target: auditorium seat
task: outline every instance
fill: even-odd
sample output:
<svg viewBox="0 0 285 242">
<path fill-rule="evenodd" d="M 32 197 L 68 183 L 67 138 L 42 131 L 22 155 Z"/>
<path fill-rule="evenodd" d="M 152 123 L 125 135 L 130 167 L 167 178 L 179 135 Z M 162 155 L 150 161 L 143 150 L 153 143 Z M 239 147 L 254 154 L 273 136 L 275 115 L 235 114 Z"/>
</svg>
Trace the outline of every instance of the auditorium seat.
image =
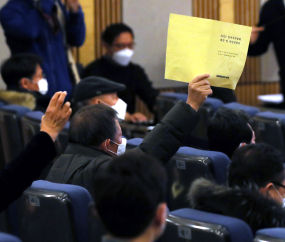
<svg viewBox="0 0 285 242">
<path fill-rule="evenodd" d="M 21 240 L 15 236 L 5 233 L 1 233 L 0 231 L 0 242 L 21 242 Z"/>
<path fill-rule="evenodd" d="M 254 241 L 255 242 L 285 242 L 285 228 L 270 228 L 266 229 L 262 229 L 257 231 L 256 234 Z"/>
<path fill-rule="evenodd" d="M 155 118 L 156 122 L 159 122 L 173 106 L 181 100 L 185 101 L 186 103 L 188 95 L 185 93 L 176 93 L 166 92 L 164 93 L 160 93 L 158 97 L 157 96 L 156 105 Z"/>
<path fill-rule="evenodd" d="M 160 242 L 190 242 L 210 242 L 252 242 L 254 237 L 250 228 L 244 221 L 234 218 L 226 216 L 204 212 L 188 208 L 186 208 L 170 212 L 167 217 L 167 223 L 165 231 L 161 238 L 160 237 Z"/>
<path fill-rule="evenodd" d="M 260 113 L 260 110 L 258 108 L 246 105 L 241 104 L 236 102 L 232 102 L 230 103 L 225 104 L 221 107 L 224 108 L 226 108 L 236 110 L 242 110 L 246 112 L 250 117 L 254 117 L 259 111 Z"/>
<path fill-rule="evenodd" d="M 257 114 L 256 115 L 253 119 L 253 123 L 252 126 L 255 133 L 256 138 L 256 142 L 261 143 L 265 143 L 269 144 L 273 146 L 279 150 L 285 155 L 285 139 L 284 141 L 285 135 L 285 114 L 283 113 L 277 113 L 271 112 L 267 111 L 269 112 L 261 112 Z"/>
<path fill-rule="evenodd" d="M 37 134 L 40 130 L 41 119 L 44 114 L 43 112 L 39 111 L 32 111 L 34 112 L 29 112 L 25 114 L 22 118 L 22 125 L 23 135 L 24 145 L 26 146 L 32 138 L 33 136 Z"/>
<path fill-rule="evenodd" d="M 27 145 L 28 143 L 34 135 L 38 133 L 40 130 L 41 118 L 45 114 L 39 111 L 32 111 L 34 112 L 29 112 L 25 114 L 22 118 L 22 124 L 23 132 L 24 144 Z M 63 154 L 68 144 L 68 138 L 69 122 L 67 122 L 67 123 L 63 129 L 59 134 L 57 139 L 55 143 L 58 154 Z"/>
<path fill-rule="evenodd" d="M 46 181 L 39 180 L 34 182 L 31 187 L 27 189 L 18 201 L 19 226 L 20 236 L 23 241 L 36 242 L 63 242 L 84 242 L 88 241 L 88 205 L 92 200 L 91 196 L 88 191 L 84 188 L 76 185 L 58 184 Z"/>
<path fill-rule="evenodd" d="M 167 200 L 170 211 L 174 210 L 187 207 L 189 206 L 186 196 L 190 186 L 192 182 L 196 179 L 200 177 L 208 178 L 214 180 L 219 184 L 226 184 L 226 171 L 229 164 L 231 160 L 225 154 L 218 152 L 212 151 L 208 151 L 200 150 L 188 147 L 181 147 L 178 151 L 170 160 L 166 165 L 168 175 L 167 196 Z"/>
<path fill-rule="evenodd" d="M 15 105 L 6 105 L 0 108 L 0 127 L 1 139 L 3 147 L 4 155 L 6 164 L 10 162 L 13 159 L 23 150 L 24 146 L 22 134 L 22 130 L 21 121 L 22 116 L 31 110 L 26 107 Z"/>
<path fill-rule="evenodd" d="M 141 138 L 135 138 L 127 140 L 127 142 L 126 149 L 129 150 L 134 148 L 138 146 L 142 143 L 143 139 Z"/>
</svg>

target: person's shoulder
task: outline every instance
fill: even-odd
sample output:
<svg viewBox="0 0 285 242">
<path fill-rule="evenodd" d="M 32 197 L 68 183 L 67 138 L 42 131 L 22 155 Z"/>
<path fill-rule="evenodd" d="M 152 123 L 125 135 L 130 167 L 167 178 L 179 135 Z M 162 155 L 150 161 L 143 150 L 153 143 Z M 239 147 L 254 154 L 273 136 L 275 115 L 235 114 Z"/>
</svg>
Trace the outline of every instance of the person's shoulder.
<svg viewBox="0 0 285 242">
<path fill-rule="evenodd" d="M 98 72 L 100 70 L 102 65 L 104 65 L 104 58 L 101 57 L 101 58 L 95 60 L 91 62 L 85 67 L 83 73 L 84 71 L 84 77 L 87 77 L 91 75 L 95 75 L 97 71 Z"/>
</svg>

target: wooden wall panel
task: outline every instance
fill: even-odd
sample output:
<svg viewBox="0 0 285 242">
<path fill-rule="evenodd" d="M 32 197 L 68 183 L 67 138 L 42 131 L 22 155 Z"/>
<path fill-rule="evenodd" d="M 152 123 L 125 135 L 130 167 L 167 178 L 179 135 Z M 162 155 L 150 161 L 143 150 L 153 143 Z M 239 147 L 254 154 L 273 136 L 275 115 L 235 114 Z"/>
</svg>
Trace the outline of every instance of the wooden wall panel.
<svg viewBox="0 0 285 242">
<path fill-rule="evenodd" d="M 78 49 L 73 47 L 73 52 L 75 57 L 77 61 L 81 63 L 85 66 L 86 65 L 97 58 L 101 57 L 104 53 L 104 49 L 102 45 L 101 38 L 101 33 L 106 27 L 112 23 L 117 23 L 122 21 L 122 0 L 80 0 L 81 5 L 85 16 L 86 32 L 86 38 L 83 46 Z"/>
<path fill-rule="evenodd" d="M 219 0 L 194 0 L 193 3 L 193 16 L 198 17 L 211 19 L 215 20 L 219 20 L 219 10 L 220 5 Z"/>
</svg>

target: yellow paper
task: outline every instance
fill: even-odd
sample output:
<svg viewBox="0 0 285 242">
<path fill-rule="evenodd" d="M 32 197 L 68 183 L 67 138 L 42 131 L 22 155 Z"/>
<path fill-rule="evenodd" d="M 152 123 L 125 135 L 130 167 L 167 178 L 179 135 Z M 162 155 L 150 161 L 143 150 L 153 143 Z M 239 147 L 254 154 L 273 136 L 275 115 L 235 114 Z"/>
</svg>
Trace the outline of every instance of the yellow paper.
<svg viewBox="0 0 285 242">
<path fill-rule="evenodd" d="M 174 14 L 170 14 L 168 33 L 166 57 L 166 63 L 165 78 L 188 83 L 198 75 L 206 73 L 210 75 L 209 81 L 212 86 L 228 88 L 234 90 L 240 77 L 244 67 L 247 55 L 251 31 L 251 27 L 218 21 Z"/>
</svg>

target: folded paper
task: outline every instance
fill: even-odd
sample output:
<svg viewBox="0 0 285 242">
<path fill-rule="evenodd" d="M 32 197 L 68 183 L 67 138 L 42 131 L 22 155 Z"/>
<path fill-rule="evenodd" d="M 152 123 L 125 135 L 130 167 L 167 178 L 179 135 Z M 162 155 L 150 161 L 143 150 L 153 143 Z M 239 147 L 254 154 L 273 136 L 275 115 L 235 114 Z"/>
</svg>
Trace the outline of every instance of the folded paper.
<svg viewBox="0 0 285 242">
<path fill-rule="evenodd" d="M 247 55 L 251 32 L 251 27 L 213 20 L 174 14 L 170 14 L 168 33 L 166 56 L 166 61 L 165 78 L 176 81 L 189 82 L 198 75 L 207 73 L 210 74 L 209 81 L 212 86 L 228 88 L 234 90 L 243 71 Z"/>
</svg>

